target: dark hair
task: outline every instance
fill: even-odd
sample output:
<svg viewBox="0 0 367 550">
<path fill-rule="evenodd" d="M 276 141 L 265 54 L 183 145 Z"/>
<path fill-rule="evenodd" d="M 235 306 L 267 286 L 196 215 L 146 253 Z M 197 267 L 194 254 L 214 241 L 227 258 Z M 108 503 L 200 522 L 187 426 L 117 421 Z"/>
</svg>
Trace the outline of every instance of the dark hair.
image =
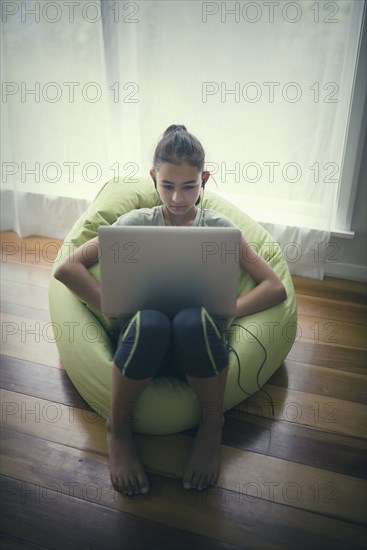
<svg viewBox="0 0 367 550">
<path fill-rule="evenodd" d="M 192 166 L 197 167 L 200 172 L 204 169 L 205 153 L 203 148 L 200 142 L 197 138 L 187 131 L 186 127 L 182 125 L 173 125 L 168 127 L 160 138 L 155 150 L 153 160 L 153 169 L 158 170 L 161 164 L 166 162 L 176 164 L 186 163 Z"/>
</svg>

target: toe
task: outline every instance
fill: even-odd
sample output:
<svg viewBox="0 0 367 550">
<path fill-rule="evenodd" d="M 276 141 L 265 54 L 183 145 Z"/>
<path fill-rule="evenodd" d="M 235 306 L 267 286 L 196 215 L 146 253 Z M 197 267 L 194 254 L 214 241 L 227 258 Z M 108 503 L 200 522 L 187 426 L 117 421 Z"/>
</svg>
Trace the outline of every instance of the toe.
<svg viewBox="0 0 367 550">
<path fill-rule="evenodd" d="M 207 480 L 206 475 L 204 475 L 200 477 L 197 484 L 197 488 L 200 492 L 201 491 L 206 488 L 207 484 Z"/>
<path fill-rule="evenodd" d="M 147 494 L 149 491 L 149 484 L 146 483 L 146 484 L 141 485 L 141 494 Z"/>
<path fill-rule="evenodd" d="M 149 492 L 149 483 L 147 478 L 144 472 L 140 472 L 135 475 L 131 477 L 130 476 L 129 483 L 130 489 L 131 489 L 134 495 L 145 494 Z"/>
<path fill-rule="evenodd" d="M 185 476 L 183 480 L 183 487 L 186 489 L 191 489 L 193 486 L 193 474 L 191 473 Z"/>
<path fill-rule="evenodd" d="M 131 496 L 133 495 L 133 491 L 131 487 L 127 485 L 128 486 L 125 486 L 123 490 L 123 494 L 127 496 Z"/>
<path fill-rule="evenodd" d="M 114 489 L 119 492 L 123 492 L 124 488 L 122 484 L 120 484 L 120 480 L 116 477 L 111 477 L 111 482 Z"/>
<path fill-rule="evenodd" d="M 140 489 L 139 488 L 139 484 L 135 476 L 131 475 L 128 480 L 127 485 L 128 490 L 128 494 L 131 496 L 134 494 L 139 494 Z"/>
<path fill-rule="evenodd" d="M 215 474 L 211 474 L 206 477 L 205 485 L 206 487 L 211 486 L 215 484 Z"/>
<path fill-rule="evenodd" d="M 145 474 L 138 476 L 139 489 L 141 494 L 147 494 L 149 491 L 149 484 L 148 480 L 145 475 Z"/>
<path fill-rule="evenodd" d="M 202 477 L 200 473 L 197 473 L 195 472 L 192 479 L 192 483 L 191 485 L 193 489 L 199 489 L 199 488 L 201 485 L 201 481 Z"/>
</svg>

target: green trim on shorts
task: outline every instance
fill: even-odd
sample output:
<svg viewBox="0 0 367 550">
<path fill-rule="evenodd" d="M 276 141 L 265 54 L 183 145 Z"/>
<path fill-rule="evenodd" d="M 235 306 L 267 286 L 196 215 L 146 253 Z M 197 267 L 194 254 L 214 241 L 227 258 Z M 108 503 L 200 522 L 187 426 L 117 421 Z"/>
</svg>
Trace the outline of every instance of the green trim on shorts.
<svg viewBox="0 0 367 550">
<path fill-rule="evenodd" d="M 206 321 L 208 320 L 213 327 L 219 339 L 221 339 L 220 333 L 216 325 L 213 320 L 204 307 L 201 307 L 201 317 L 203 330 L 204 338 L 205 343 L 207 352 L 214 371 L 217 376 L 219 372 L 215 362 L 210 346 L 207 331 L 207 325 Z"/>
<path fill-rule="evenodd" d="M 136 321 L 136 331 L 135 336 L 134 343 L 127 359 L 123 367 L 121 372 L 125 375 L 126 370 L 131 361 L 136 350 L 138 345 L 140 333 L 140 311 L 138 311 L 130 321 L 122 337 L 122 341 L 125 338 Z"/>
</svg>

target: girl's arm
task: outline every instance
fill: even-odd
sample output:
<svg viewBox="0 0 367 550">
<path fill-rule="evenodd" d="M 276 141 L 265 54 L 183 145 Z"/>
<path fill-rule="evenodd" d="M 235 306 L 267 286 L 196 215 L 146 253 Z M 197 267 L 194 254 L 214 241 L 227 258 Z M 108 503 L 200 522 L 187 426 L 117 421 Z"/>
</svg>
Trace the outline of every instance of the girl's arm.
<svg viewBox="0 0 367 550">
<path fill-rule="evenodd" d="M 241 247 L 240 262 L 243 269 L 254 279 L 257 284 L 251 291 L 237 299 L 237 308 L 236 317 L 240 317 L 264 310 L 284 301 L 288 297 L 284 285 L 266 261 L 261 258 L 250 245 L 242 235 L 241 240 Z"/>
<path fill-rule="evenodd" d="M 84 301 L 100 310 L 101 304 L 100 285 L 89 272 L 88 268 L 95 264 L 98 260 L 98 237 L 95 237 L 82 245 L 78 248 L 59 265 L 54 274 L 55 278 L 64 284 Z"/>
</svg>

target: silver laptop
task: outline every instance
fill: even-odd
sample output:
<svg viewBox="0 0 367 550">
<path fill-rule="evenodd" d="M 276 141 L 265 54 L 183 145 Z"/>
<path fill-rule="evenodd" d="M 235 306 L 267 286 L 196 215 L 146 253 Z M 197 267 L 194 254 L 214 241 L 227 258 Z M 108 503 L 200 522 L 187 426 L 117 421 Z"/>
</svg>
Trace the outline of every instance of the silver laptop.
<svg viewBox="0 0 367 550">
<path fill-rule="evenodd" d="M 157 309 L 171 317 L 183 308 L 203 306 L 207 308 L 208 312 L 221 318 L 227 318 L 235 315 L 240 261 L 240 230 L 236 228 L 129 226 L 101 226 L 98 231 L 101 286 L 101 310 L 107 317 L 123 317 L 132 315 L 141 309 Z"/>
</svg>

